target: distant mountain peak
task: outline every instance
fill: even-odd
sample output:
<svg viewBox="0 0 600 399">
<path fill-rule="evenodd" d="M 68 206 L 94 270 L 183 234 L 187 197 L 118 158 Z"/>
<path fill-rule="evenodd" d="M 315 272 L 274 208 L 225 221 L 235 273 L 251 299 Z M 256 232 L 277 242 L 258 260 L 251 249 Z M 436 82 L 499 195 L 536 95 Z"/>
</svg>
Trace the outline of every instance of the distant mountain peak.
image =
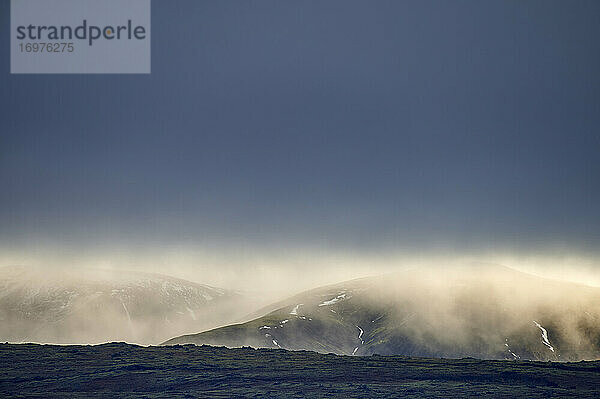
<svg viewBox="0 0 600 399">
<path fill-rule="evenodd" d="M 0 268 L 0 340 L 15 342 L 84 343 L 95 343 L 115 340 L 146 344 L 157 343 L 174 334 L 213 327 L 234 321 L 254 308 L 251 301 L 236 292 L 164 275 L 141 272 L 106 270 L 74 269 L 48 269 L 20 267 Z"/>
</svg>

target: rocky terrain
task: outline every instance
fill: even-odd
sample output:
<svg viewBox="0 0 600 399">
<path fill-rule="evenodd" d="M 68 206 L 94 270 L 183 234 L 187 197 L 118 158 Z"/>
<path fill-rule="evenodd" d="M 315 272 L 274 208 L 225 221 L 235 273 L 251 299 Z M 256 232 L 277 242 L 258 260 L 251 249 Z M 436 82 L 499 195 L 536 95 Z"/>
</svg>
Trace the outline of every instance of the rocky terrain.
<svg viewBox="0 0 600 399">
<path fill-rule="evenodd" d="M 597 398 L 600 384 L 600 362 L 569 363 L 463 359 L 454 360 L 392 356 L 342 356 L 268 349 L 255 350 L 250 348 L 231 349 L 202 346 L 141 347 L 116 343 L 94 346 L 56 346 L 25 344 L 20 345 L 0 344 L 0 397 L 7 398 L 230 398 L 399 398 L 441 398 L 462 397 L 514 398 Z"/>
</svg>

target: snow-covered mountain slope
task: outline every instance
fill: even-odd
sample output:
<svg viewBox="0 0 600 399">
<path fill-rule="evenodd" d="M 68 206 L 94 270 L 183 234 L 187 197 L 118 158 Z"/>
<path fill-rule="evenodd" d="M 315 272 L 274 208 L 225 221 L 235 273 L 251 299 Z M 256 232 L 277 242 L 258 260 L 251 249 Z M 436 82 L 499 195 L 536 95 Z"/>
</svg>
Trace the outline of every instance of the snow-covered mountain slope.
<svg viewBox="0 0 600 399">
<path fill-rule="evenodd" d="M 252 303 L 239 293 L 162 275 L 130 272 L 86 271 L 48 271 L 24 268 L 2 268 L 0 272 L 0 340 L 14 342 L 83 343 L 94 343 L 110 341 L 124 341 L 143 344 L 158 343 L 173 335 L 210 328 L 233 322 L 248 312 L 254 310 Z"/>
<path fill-rule="evenodd" d="M 388 276 L 355 280 L 306 292 L 280 303 L 276 310 L 249 322 L 220 328 L 193 335 L 182 336 L 169 340 L 165 344 L 195 343 L 234 347 L 245 346 L 308 350 L 352 355 L 391 354 L 432 357 L 470 357 L 500 359 L 575 360 L 600 358 L 600 289 L 545 279 L 494 265 L 474 265 L 462 268 L 415 269 Z"/>
</svg>

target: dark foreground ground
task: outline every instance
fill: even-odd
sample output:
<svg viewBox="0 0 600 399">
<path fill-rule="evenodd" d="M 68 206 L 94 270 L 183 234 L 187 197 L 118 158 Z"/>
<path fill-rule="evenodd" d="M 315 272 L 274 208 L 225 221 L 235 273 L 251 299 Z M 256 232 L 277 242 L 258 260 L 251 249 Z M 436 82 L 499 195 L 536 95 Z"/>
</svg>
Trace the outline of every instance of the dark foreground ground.
<svg viewBox="0 0 600 399">
<path fill-rule="evenodd" d="M 567 397 L 572 398 L 600 398 L 600 362 L 558 363 L 433 359 L 377 356 L 355 357 L 324 355 L 311 352 L 289 352 L 282 350 L 231 349 L 203 346 L 141 347 L 117 343 L 95 346 L 65 346 L 0 344 L 0 398 L 228 398 L 253 397 L 298 398 L 328 398 L 415 397 L 440 398 L 467 397 L 506 398 L 510 397 L 529 398 Z"/>
</svg>

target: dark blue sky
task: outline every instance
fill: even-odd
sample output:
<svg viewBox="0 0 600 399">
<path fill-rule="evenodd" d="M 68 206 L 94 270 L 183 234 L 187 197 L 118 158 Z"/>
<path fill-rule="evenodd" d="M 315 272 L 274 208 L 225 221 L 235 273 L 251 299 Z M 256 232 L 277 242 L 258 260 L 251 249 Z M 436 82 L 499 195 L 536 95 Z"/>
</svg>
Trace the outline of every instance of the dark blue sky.
<svg viewBox="0 0 600 399">
<path fill-rule="evenodd" d="M 243 242 L 249 245 L 419 248 L 444 247 L 459 249 L 495 248 L 516 249 L 563 246 L 591 251 L 600 245 L 600 2 L 594 1 L 154 1 L 152 5 L 152 75 L 9 75 L 9 0 L 0 3 L 0 117 L 0 238 L 5 244 L 30 246 L 43 239 L 61 245 L 177 243 L 202 246 L 212 243 Z"/>
</svg>

